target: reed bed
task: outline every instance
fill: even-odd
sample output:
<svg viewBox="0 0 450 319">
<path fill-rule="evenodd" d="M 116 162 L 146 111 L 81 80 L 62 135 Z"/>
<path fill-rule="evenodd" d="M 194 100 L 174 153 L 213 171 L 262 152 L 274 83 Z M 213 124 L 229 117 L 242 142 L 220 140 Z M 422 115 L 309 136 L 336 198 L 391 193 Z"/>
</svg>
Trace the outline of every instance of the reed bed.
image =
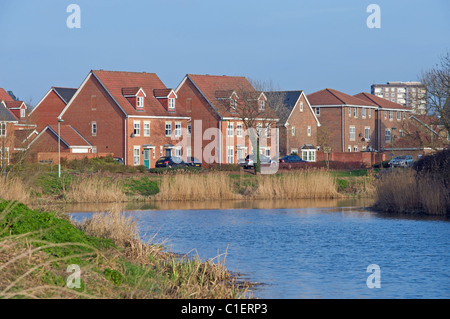
<svg viewBox="0 0 450 319">
<path fill-rule="evenodd" d="M 337 187 L 335 178 L 325 171 L 316 170 L 318 171 L 305 171 L 289 174 L 285 174 L 278 176 L 265 175 L 258 176 L 258 185 L 252 197 L 256 199 L 313 199 L 336 198 L 341 196 L 337 191 Z"/>
<path fill-rule="evenodd" d="M 64 189 L 63 194 L 67 202 L 124 202 L 128 200 L 124 192 L 122 183 L 111 178 L 96 176 L 82 175 L 74 178 L 70 184 Z"/>
<path fill-rule="evenodd" d="M 177 200 L 181 201 L 190 200 L 214 200 L 239 199 L 243 197 L 233 191 L 233 183 L 227 174 L 208 174 L 204 175 L 192 174 L 183 174 L 171 176 L 167 176 L 161 179 L 159 186 L 159 192 L 154 198 L 158 200 Z"/>
<path fill-rule="evenodd" d="M 387 212 L 404 213 L 424 213 L 428 215 L 445 215 L 450 204 L 449 195 L 449 191 L 441 181 L 426 175 L 417 174 L 414 170 L 398 170 L 384 174 L 376 184 L 376 201 L 375 205 L 377 208 Z"/>
<path fill-rule="evenodd" d="M 19 177 L 7 175 L 0 177 L 0 198 L 7 200 L 17 200 L 23 202 L 28 203 L 30 199 L 30 194 L 24 182 Z"/>
</svg>

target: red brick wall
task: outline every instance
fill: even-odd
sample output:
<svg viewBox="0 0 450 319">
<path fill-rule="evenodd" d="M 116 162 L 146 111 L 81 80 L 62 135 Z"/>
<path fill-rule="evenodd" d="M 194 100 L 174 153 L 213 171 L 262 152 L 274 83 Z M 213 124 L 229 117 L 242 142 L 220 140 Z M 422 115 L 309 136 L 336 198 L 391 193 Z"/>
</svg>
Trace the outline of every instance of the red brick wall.
<svg viewBox="0 0 450 319">
<path fill-rule="evenodd" d="M 389 118 L 389 111 L 382 110 L 377 113 L 380 118 L 380 145 L 382 150 L 387 144 L 391 145 L 391 140 L 387 141 L 385 139 L 385 130 L 388 129 L 391 131 L 391 137 L 395 135 L 394 146 L 395 148 L 395 141 L 397 141 L 400 135 L 400 130 L 404 130 L 404 127 L 408 121 L 409 115 L 407 112 L 405 115 L 405 120 L 403 120 L 403 112 L 401 112 L 401 120 L 397 120 L 397 115 L 398 111 L 393 111 L 393 117 L 391 121 Z M 394 126 L 397 130 L 391 130 Z M 385 112 L 387 113 L 385 118 Z"/>
<path fill-rule="evenodd" d="M 317 122 L 314 116 L 314 110 L 310 109 L 304 96 L 302 94 L 301 97 L 295 106 L 288 121 L 287 129 L 283 129 L 283 136 L 280 135 L 280 155 L 282 156 L 290 154 L 292 149 L 295 148 L 299 150 L 299 155 L 301 151 L 301 147 L 305 144 L 311 144 L 316 146 L 317 142 L 317 130 L 318 132 Z M 295 126 L 295 136 L 292 135 L 292 127 Z M 300 103 L 303 103 L 303 111 L 300 111 Z M 311 129 L 311 134 L 308 136 L 308 125 Z"/>
<path fill-rule="evenodd" d="M 366 112 L 366 116 L 364 117 L 362 116 L 363 112 L 361 107 L 358 107 L 357 116 L 355 118 L 354 107 L 350 107 L 350 116 L 349 113 L 349 108 L 345 106 L 344 111 L 344 149 L 343 151 L 347 152 L 350 146 L 351 152 L 354 152 L 355 148 L 359 151 L 367 150 L 370 146 L 374 149 L 376 149 L 376 113 L 374 109 L 370 109 L 370 117 L 369 114 L 369 108 L 365 108 Z M 351 125 L 355 127 L 355 139 L 353 140 L 350 139 L 350 129 Z M 370 139 L 368 142 L 365 138 L 365 127 L 370 128 Z"/>
<path fill-rule="evenodd" d="M 364 163 L 368 167 L 385 160 L 386 158 L 385 153 L 367 152 L 330 152 L 329 155 L 329 160 L 339 162 L 357 162 Z M 323 161 L 327 159 L 327 154 L 321 151 L 316 154 L 316 161 Z"/>
<path fill-rule="evenodd" d="M 318 134 L 325 135 L 329 136 L 326 139 L 328 143 L 331 147 L 333 151 L 342 151 L 342 147 L 341 128 L 342 124 L 341 119 L 341 108 L 335 107 L 337 108 L 320 108 L 320 117 L 318 117 L 321 127 L 318 128 Z M 318 145 L 323 147 L 324 141 L 317 140 Z M 344 111 L 344 118 L 345 116 L 345 109 Z"/>
<path fill-rule="evenodd" d="M 99 82 L 92 76 L 91 76 L 65 113 L 62 118 L 64 119 L 64 124 L 70 124 L 85 138 L 94 146 L 97 147 L 97 153 L 113 153 L 115 157 L 119 157 L 124 158 L 124 114 L 116 105 L 109 95 L 104 90 Z M 96 136 L 92 136 L 92 127 L 91 125 L 94 120 L 97 124 L 97 132 Z"/>
<path fill-rule="evenodd" d="M 30 115 L 30 122 L 37 125 L 36 129 L 39 133 L 43 129 L 48 125 L 57 124 L 57 118 L 66 105 L 56 93 L 52 90 L 39 105 Z"/>
</svg>

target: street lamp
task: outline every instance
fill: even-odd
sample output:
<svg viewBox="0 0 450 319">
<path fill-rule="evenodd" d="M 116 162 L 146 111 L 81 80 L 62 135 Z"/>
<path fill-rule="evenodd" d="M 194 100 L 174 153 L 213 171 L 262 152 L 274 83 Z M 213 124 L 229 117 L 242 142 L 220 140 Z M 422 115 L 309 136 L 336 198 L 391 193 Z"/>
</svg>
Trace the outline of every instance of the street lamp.
<svg viewBox="0 0 450 319">
<path fill-rule="evenodd" d="M 65 121 L 59 118 L 58 121 L 58 176 L 60 179 L 61 175 L 61 164 L 60 147 L 60 123 L 64 122 Z"/>
<path fill-rule="evenodd" d="M 394 130 L 398 129 L 396 127 L 392 127 L 391 130 L 392 131 L 391 134 L 391 146 L 392 150 L 391 155 L 391 171 L 393 168 L 393 163 L 392 159 L 393 161 L 394 151 Z"/>
</svg>

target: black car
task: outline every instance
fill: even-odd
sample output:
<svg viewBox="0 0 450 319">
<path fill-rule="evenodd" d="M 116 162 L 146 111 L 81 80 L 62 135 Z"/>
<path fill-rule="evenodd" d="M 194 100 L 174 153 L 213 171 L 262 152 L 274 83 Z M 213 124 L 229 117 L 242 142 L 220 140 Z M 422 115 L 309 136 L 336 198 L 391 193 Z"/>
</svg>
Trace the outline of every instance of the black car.
<svg viewBox="0 0 450 319">
<path fill-rule="evenodd" d="M 201 161 L 196 158 L 192 157 L 188 157 L 187 159 L 187 163 L 189 166 L 200 167 L 201 167 Z"/>
<path fill-rule="evenodd" d="M 155 164 L 155 166 L 156 168 L 161 167 L 172 167 L 187 166 L 188 164 L 183 161 L 180 157 L 170 156 L 165 156 L 167 157 L 163 157 L 159 158 Z"/>
<path fill-rule="evenodd" d="M 287 155 L 279 159 L 279 162 L 282 163 L 295 163 L 306 162 L 297 155 Z"/>
</svg>

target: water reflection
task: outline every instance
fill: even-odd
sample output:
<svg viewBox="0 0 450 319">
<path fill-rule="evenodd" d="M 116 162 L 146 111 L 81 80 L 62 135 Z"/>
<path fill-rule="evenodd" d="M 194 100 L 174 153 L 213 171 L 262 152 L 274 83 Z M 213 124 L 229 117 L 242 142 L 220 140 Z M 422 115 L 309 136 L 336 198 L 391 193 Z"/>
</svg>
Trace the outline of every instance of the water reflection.
<svg viewBox="0 0 450 319">
<path fill-rule="evenodd" d="M 313 199 L 291 200 L 235 200 L 213 201 L 161 201 L 143 202 L 121 203 L 90 203 L 68 204 L 59 208 L 69 213 L 80 212 L 104 212 L 114 210 L 198 210 L 225 209 L 263 209 L 316 208 L 355 207 L 367 207 L 373 204 L 373 200 L 365 198 L 363 199 Z"/>
</svg>

